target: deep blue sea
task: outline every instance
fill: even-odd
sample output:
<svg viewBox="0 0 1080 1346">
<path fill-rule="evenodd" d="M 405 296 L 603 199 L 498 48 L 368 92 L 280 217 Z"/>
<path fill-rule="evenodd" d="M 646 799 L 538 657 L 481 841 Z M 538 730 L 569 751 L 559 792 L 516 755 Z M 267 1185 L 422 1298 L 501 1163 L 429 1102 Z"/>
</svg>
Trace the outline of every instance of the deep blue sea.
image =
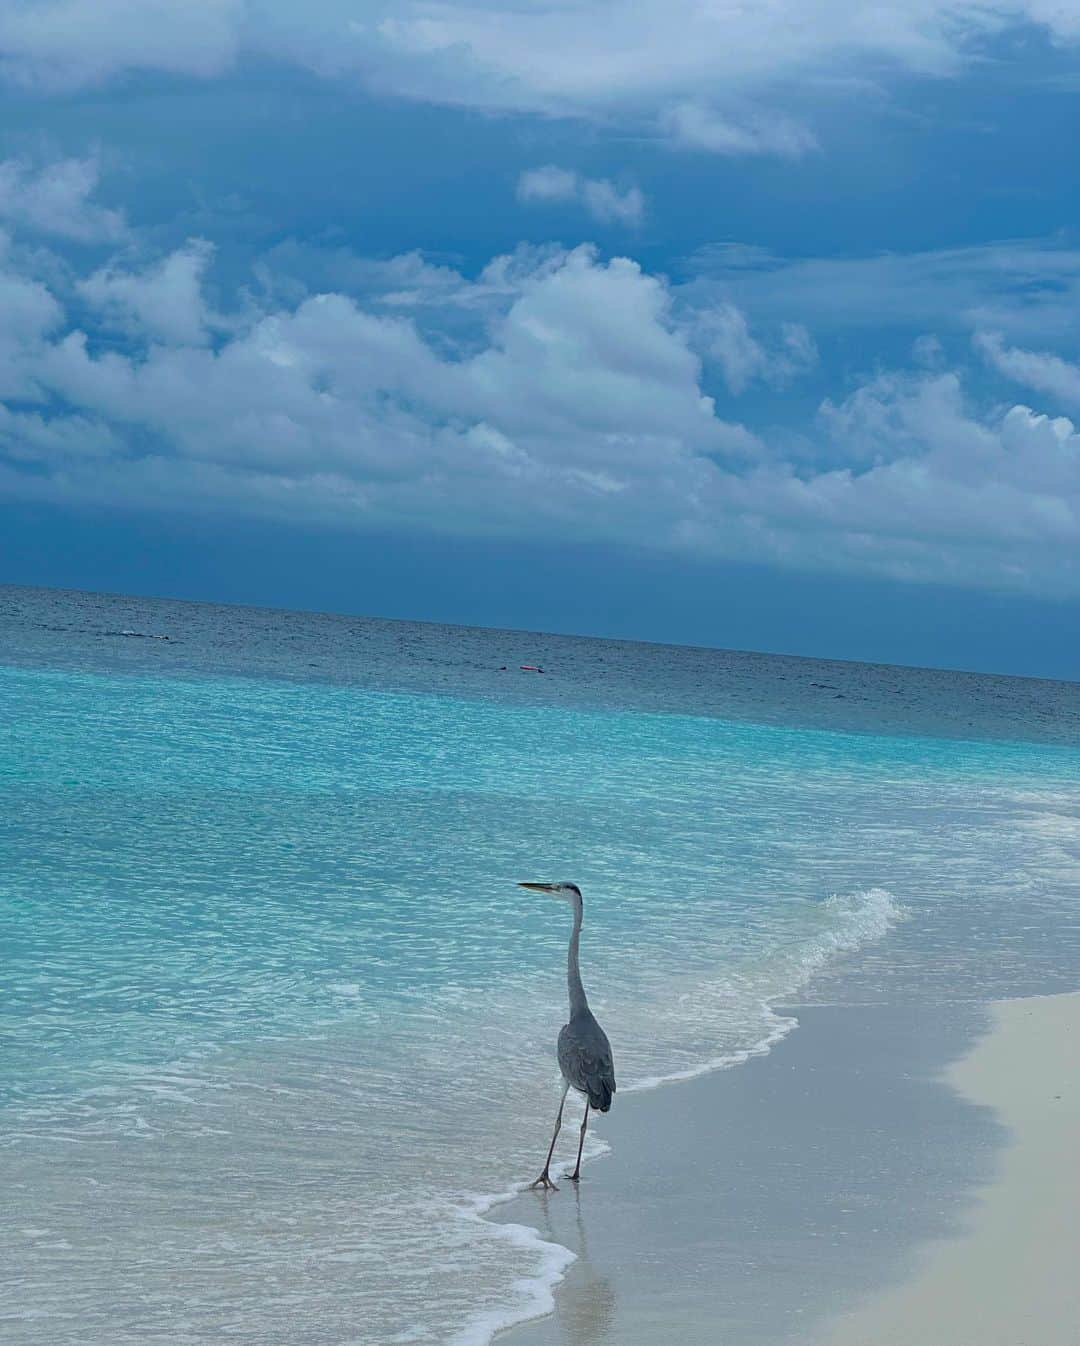
<svg viewBox="0 0 1080 1346">
<path fill-rule="evenodd" d="M 525 1313 L 564 1255 L 528 1232 L 481 1219 L 491 1200 L 538 1171 L 558 1096 L 553 1040 L 565 1016 L 566 907 L 515 887 L 516 879 L 574 879 L 585 892 L 584 972 L 591 999 L 614 1044 L 621 1092 L 747 1059 L 792 1028 L 777 1006 L 794 1002 L 955 1001 L 1076 988 L 1080 966 L 1080 684 L 50 591 L 0 588 L 0 945 L 4 986 L 0 1086 L 0 1335 L 14 1346 L 427 1346 L 486 1342 L 491 1325 Z"/>
</svg>

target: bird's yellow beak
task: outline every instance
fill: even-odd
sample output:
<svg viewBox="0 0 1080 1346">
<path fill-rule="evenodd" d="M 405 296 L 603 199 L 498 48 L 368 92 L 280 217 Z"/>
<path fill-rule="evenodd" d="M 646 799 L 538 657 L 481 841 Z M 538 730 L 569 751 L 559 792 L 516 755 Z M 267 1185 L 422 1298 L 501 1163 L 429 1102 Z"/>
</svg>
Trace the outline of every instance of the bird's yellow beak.
<svg viewBox="0 0 1080 1346">
<path fill-rule="evenodd" d="M 549 883 L 527 882 L 519 882 L 518 886 L 535 891 L 548 892 L 553 891 L 555 885 Z"/>
</svg>

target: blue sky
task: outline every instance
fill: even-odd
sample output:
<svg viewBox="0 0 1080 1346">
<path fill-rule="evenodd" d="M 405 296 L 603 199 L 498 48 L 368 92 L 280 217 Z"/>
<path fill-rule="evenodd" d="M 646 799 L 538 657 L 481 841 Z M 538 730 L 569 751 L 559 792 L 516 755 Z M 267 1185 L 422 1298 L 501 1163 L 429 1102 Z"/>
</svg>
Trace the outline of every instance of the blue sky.
<svg viewBox="0 0 1080 1346">
<path fill-rule="evenodd" d="M 872 7 L 789 0 L 747 6 L 667 0 L 507 4 L 250 0 L 17 0 L 0 12 L 0 579 L 1080 677 L 1080 252 L 1075 124 L 1080 89 L 1080 2 L 902 0 Z"/>
</svg>

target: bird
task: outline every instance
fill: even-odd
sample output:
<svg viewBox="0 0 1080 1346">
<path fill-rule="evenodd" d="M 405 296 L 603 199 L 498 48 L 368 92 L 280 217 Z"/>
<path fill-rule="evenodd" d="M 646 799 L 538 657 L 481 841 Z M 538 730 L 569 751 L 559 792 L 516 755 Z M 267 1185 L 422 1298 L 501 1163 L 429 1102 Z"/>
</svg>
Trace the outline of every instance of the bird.
<svg viewBox="0 0 1080 1346">
<path fill-rule="evenodd" d="M 581 1125 L 576 1166 L 569 1179 L 576 1183 L 580 1178 L 580 1166 L 590 1107 L 604 1114 L 610 1109 L 616 1088 L 612 1050 L 606 1034 L 589 1008 L 579 969 L 579 945 L 583 916 L 582 894 L 577 884 L 568 882 L 553 883 L 519 882 L 520 887 L 550 894 L 569 903 L 573 911 L 573 926 L 568 948 L 567 975 L 570 1017 L 559 1033 L 557 1043 L 557 1057 L 564 1084 L 553 1135 L 541 1175 L 530 1185 L 532 1189 L 559 1190 L 549 1175 L 550 1164 L 562 1122 L 563 1111 L 568 1091 L 572 1087 L 586 1098 L 586 1105 Z"/>
</svg>

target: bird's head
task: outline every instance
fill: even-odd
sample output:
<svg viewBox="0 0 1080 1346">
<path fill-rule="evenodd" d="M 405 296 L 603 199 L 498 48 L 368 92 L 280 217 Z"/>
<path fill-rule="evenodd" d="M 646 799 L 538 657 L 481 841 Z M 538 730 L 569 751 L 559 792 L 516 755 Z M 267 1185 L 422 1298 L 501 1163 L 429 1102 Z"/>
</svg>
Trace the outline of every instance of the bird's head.
<svg viewBox="0 0 1080 1346">
<path fill-rule="evenodd" d="M 576 900 L 581 901 L 581 890 L 575 883 L 569 882 L 546 883 L 532 882 L 520 882 L 519 886 L 530 890 L 547 893 L 572 903 Z"/>
</svg>

